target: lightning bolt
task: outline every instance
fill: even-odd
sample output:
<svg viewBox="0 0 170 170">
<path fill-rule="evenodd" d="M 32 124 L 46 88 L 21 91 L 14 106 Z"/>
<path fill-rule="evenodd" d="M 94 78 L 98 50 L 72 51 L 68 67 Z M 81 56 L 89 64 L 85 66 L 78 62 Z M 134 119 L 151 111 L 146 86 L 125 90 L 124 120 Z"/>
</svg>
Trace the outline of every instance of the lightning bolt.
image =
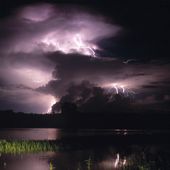
<svg viewBox="0 0 170 170">
<path fill-rule="evenodd" d="M 51 96 L 51 101 L 50 99 L 49 107 L 47 111 L 47 113 L 51 113 L 52 111 L 52 107 L 57 101 L 55 97 Z"/>
<path fill-rule="evenodd" d="M 74 36 L 74 41 L 75 43 L 78 47 L 78 49 L 88 49 L 91 53 L 93 57 L 96 57 L 95 51 L 89 46 L 86 46 L 82 41 L 82 39 L 80 35 L 78 34 L 76 34 L 75 38 Z"/>
<path fill-rule="evenodd" d="M 117 94 L 119 94 L 119 90 L 117 86 L 117 84 L 113 84 L 114 89 L 115 87 L 116 93 Z"/>
<path fill-rule="evenodd" d="M 55 39 L 55 35 L 51 34 L 52 35 L 49 35 L 43 39 L 42 38 L 42 43 L 46 44 L 49 50 L 53 50 L 56 51 L 54 50 L 63 51 L 61 52 L 68 54 L 66 53 L 70 53 L 74 52 L 71 50 L 75 50 L 80 53 L 83 54 L 89 55 L 93 57 L 97 57 L 94 50 L 98 47 L 97 46 L 89 44 L 84 43 L 80 34 L 73 34 L 69 40 L 69 41 L 60 42 L 60 40 L 57 40 L 57 36 Z"/>
<path fill-rule="evenodd" d="M 123 85 L 121 85 L 120 88 L 121 88 L 123 93 L 125 93 L 125 89 Z"/>
<path fill-rule="evenodd" d="M 101 87 L 106 88 L 109 93 L 112 93 L 110 92 L 118 94 L 120 93 L 123 94 L 127 96 L 135 94 L 135 92 L 131 90 L 128 89 L 126 84 L 124 84 L 120 82 L 115 82 L 111 83 L 107 83 L 102 85 Z"/>
<path fill-rule="evenodd" d="M 63 49 L 61 47 L 59 42 L 56 43 L 56 44 L 59 51 L 63 51 Z"/>
<path fill-rule="evenodd" d="M 136 59 L 129 59 L 125 61 L 122 62 L 125 64 L 127 64 L 132 61 L 136 61 Z"/>
</svg>

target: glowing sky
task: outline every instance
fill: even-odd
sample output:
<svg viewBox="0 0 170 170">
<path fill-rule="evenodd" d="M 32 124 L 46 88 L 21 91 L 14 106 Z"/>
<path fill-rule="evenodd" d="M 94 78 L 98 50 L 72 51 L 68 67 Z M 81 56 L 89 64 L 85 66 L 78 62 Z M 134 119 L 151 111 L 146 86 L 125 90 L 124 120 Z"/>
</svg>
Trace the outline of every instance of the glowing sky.
<svg viewBox="0 0 170 170">
<path fill-rule="evenodd" d="M 137 96 L 136 102 L 144 104 L 146 100 L 149 103 L 158 103 L 170 101 L 169 83 L 170 79 L 169 74 L 169 64 L 160 60 L 149 60 L 146 62 L 142 61 L 136 57 L 135 59 L 131 58 L 116 56 L 112 53 L 117 49 L 113 40 L 125 35 L 126 29 L 122 26 L 114 23 L 114 18 L 109 18 L 92 10 L 84 8 L 77 8 L 76 6 L 47 4 L 29 4 L 14 10 L 12 16 L 7 16 L 0 20 L 0 75 L 0 109 L 12 109 L 16 111 L 44 113 L 51 111 L 51 106 L 66 94 L 69 87 L 73 83 L 78 85 L 85 80 L 93 84 L 98 87 L 105 88 L 114 94 L 123 93 L 127 95 L 131 92 Z M 111 53 L 106 47 L 107 42 L 113 51 Z M 109 40 L 112 38 L 112 42 Z"/>
</svg>

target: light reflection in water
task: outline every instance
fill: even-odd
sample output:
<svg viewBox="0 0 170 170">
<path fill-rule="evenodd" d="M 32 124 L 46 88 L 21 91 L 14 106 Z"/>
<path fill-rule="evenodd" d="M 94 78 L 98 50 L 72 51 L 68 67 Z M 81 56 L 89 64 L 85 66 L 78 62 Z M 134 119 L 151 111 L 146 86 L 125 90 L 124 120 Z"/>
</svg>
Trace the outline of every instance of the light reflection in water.
<svg viewBox="0 0 170 170">
<path fill-rule="evenodd" d="M 0 169 L 3 170 L 49 170 L 50 166 L 49 159 L 51 159 L 54 155 L 54 153 L 45 153 L 41 154 L 34 154 L 16 155 L 2 155 L 2 157 L 0 159 L 0 164 L 1 162 Z"/>
<path fill-rule="evenodd" d="M 126 165 L 124 160 L 120 158 L 119 154 L 116 154 L 116 159 L 111 158 L 103 161 L 102 162 L 96 161 L 96 162 L 92 159 L 89 157 L 87 161 L 86 159 L 87 157 L 86 152 L 82 152 L 62 153 L 57 153 L 50 152 L 46 153 L 33 154 L 13 155 L 7 155 L 3 154 L 0 158 L 0 169 L 3 170 L 53 170 L 57 169 L 66 170 L 70 169 L 71 170 L 78 170 L 78 168 L 86 170 L 110 170 L 122 168 L 122 167 Z M 86 162 L 89 161 L 90 159 L 90 162 Z"/>
<path fill-rule="evenodd" d="M 78 168 L 81 170 L 88 170 L 87 165 L 92 169 L 89 170 L 120 170 L 132 166 L 131 170 L 132 169 L 140 169 L 137 167 L 145 167 L 146 165 L 150 167 L 150 169 L 160 169 L 163 167 L 167 167 L 163 169 L 170 169 L 169 158 L 167 155 L 170 155 L 170 146 L 164 147 L 156 146 L 158 147 L 148 145 L 148 146 L 138 145 L 129 146 L 129 144 L 125 144 L 125 146 L 114 145 L 114 141 L 111 145 L 103 144 L 101 148 L 97 146 L 92 149 L 85 148 L 79 151 L 76 147 L 71 150 L 67 150 L 63 152 L 59 151 L 55 153 L 49 153 L 17 155 L 12 155 L 0 154 L 0 170 L 58 170 L 78 170 Z M 7 130 L 0 130 L 0 138 L 9 139 L 35 139 L 39 140 L 50 139 L 58 139 L 62 137 L 63 133 L 69 135 L 78 136 L 85 135 L 89 136 L 85 139 L 90 143 L 89 135 L 100 135 L 101 133 L 106 135 L 114 134 L 115 131 L 113 130 L 108 131 L 102 130 L 97 131 L 83 130 L 78 131 L 78 130 L 69 131 L 65 132 L 58 129 L 19 129 Z M 69 144 L 68 138 L 64 138 L 65 142 Z M 117 129 L 116 132 L 121 133 L 121 130 Z M 89 160 L 88 164 L 86 160 Z M 163 153 L 162 155 L 159 153 Z M 126 132 L 130 133 L 129 131 Z M 123 134 L 125 130 L 124 129 Z M 102 137 L 105 138 L 105 136 Z"/>
<path fill-rule="evenodd" d="M 64 151 L 59 151 L 55 153 L 52 152 L 35 154 L 11 155 L 1 154 L 0 161 L 0 170 L 59 170 L 101 170 L 123 170 L 127 168 L 130 169 L 146 169 L 146 167 L 149 169 L 170 169 L 169 158 L 170 151 L 169 147 L 163 148 L 152 146 L 135 146 L 128 148 L 110 148 L 105 147 L 101 149 L 80 150 Z M 120 152 L 116 152 L 116 151 L 121 150 Z"/>
<path fill-rule="evenodd" d="M 28 129 L 5 129 L 0 131 L 0 139 L 13 140 L 17 139 L 18 140 L 53 140 L 60 139 L 60 131 L 59 129 L 51 128 L 36 128 L 32 129 L 26 128 Z"/>
<path fill-rule="evenodd" d="M 114 167 L 116 168 L 118 166 L 120 158 L 119 153 L 117 155 L 116 161 L 115 159 Z"/>
<path fill-rule="evenodd" d="M 100 135 L 107 136 L 130 136 L 138 134 L 138 135 L 149 134 L 158 134 L 161 132 L 159 131 L 155 130 L 150 131 L 138 130 L 120 129 L 83 129 L 69 130 L 65 130 L 53 128 L 35 128 L 33 129 L 29 128 L 25 129 L 21 129 L 17 128 L 19 129 L 6 129 L 0 130 L 0 139 L 7 139 L 30 140 L 57 140 L 62 138 L 63 137 L 68 137 L 87 136 L 102 136 Z M 170 132 L 169 131 L 165 131 L 165 133 L 170 134 Z"/>
<path fill-rule="evenodd" d="M 116 159 L 115 157 L 114 159 L 115 156 L 112 157 L 114 158 L 108 158 L 110 159 L 104 160 L 100 163 L 100 167 L 104 169 L 104 168 L 109 169 L 113 169 L 122 168 L 126 166 L 127 162 L 126 158 L 123 159 L 121 158 L 119 153 L 116 154 Z"/>
</svg>

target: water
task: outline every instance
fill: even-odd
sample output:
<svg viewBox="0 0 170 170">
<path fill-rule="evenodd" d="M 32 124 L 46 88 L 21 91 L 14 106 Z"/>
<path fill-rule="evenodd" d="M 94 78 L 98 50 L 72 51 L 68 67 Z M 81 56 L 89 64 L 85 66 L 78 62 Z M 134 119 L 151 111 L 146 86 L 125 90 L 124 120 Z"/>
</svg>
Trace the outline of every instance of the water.
<svg viewBox="0 0 170 170">
<path fill-rule="evenodd" d="M 130 146 L 125 148 L 113 147 L 108 148 L 104 146 L 103 148 L 96 148 L 88 150 L 79 150 L 66 152 L 62 151 L 54 153 L 55 152 L 49 152 L 33 154 L 18 154 L 14 155 L 8 154 L 1 154 L 0 161 L 0 169 L 3 170 L 50 170 L 54 169 L 59 170 L 57 169 L 64 170 L 76 170 L 80 169 L 85 170 L 105 170 L 122 169 L 129 166 L 131 170 L 146 168 L 156 170 L 159 168 L 165 169 L 169 169 L 170 165 L 169 164 L 169 155 L 165 148 L 161 148 L 157 146 L 145 146 L 141 147 L 137 146 Z"/>
<path fill-rule="evenodd" d="M 0 153 L 0 170 L 109 170 L 120 169 L 139 170 L 143 169 L 154 170 L 159 170 L 170 169 L 170 146 L 168 142 L 157 143 L 155 144 L 152 140 L 152 143 L 143 143 L 127 142 L 124 140 L 120 143 L 111 138 L 113 136 L 120 137 L 133 136 L 137 134 L 142 136 L 146 133 L 145 131 L 125 130 L 102 130 L 104 129 L 96 130 L 78 130 L 74 129 L 70 130 L 52 129 L 0 129 L 0 139 L 16 140 L 51 140 L 62 141 L 66 145 L 70 146 L 66 149 L 53 152 L 29 153 L 16 154 L 8 153 Z M 158 131 L 149 131 L 146 135 L 151 135 L 161 133 Z"/>
<path fill-rule="evenodd" d="M 15 139 L 20 140 L 55 140 L 60 138 L 60 131 L 59 129 L 55 129 L 51 128 L 50 129 L 44 128 L 40 128 L 30 129 L 32 128 L 24 129 L 19 129 L 15 128 L 17 129 L 1 129 L 0 132 L 0 139 L 15 140 Z"/>
<path fill-rule="evenodd" d="M 164 134 L 170 135 L 170 131 L 169 130 L 165 131 L 165 129 L 163 132 L 158 130 L 132 130 L 122 129 L 124 130 L 118 129 L 71 129 L 67 130 L 52 128 L 26 128 L 28 129 L 22 128 L 24 129 L 18 128 L 10 128 L 6 129 L 0 129 L 0 139 L 15 140 L 15 139 L 20 140 L 58 140 L 65 137 L 75 137 L 80 136 L 78 137 L 85 136 L 106 136 L 115 136 L 138 135 L 145 135 Z"/>
</svg>

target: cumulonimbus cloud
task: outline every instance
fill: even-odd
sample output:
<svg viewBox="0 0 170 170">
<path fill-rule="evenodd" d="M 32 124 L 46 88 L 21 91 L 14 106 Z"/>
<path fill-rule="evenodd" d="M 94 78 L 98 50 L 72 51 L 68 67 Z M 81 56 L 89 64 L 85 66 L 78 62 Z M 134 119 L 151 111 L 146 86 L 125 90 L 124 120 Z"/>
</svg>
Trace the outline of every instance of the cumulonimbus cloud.
<svg viewBox="0 0 170 170">
<path fill-rule="evenodd" d="M 30 112 L 40 112 L 49 110 L 49 106 L 53 104 L 58 100 L 64 96 L 72 83 L 78 86 L 82 81 L 86 80 L 91 83 L 102 89 L 108 87 L 113 89 L 113 93 L 117 93 L 122 92 L 128 94 L 134 93 L 138 97 L 137 101 L 141 103 L 142 98 L 150 100 L 150 103 L 158 101 L 156 96 L 148 98 L 158 92 L 167 100 L 170 93 L 167 83 L 162 86 L 155 91 L 156 88 L 150 88 L 153 82 L 162 82 L 170 79 L 168 76 L 169 68 L 169 63 L 160 64 L 136 62 L 136 58 L 134 62 L 124 62 L 118 58 L 116 59 L 111 56 L 103 57 L 101 41 L 120 35 L 119 34 L 124 29 L 120 26 L 115 24 L 100 14 L 91 11 L 84 8 L 78 9 L 77 6 L 66 6 L 47 4 L 39 4 L 23 7 L 16 11 L 16 15 L 6 18 L 0 21 L 0 83 L 0 102 L 4 105 L 3 109 L 11 108 L 18 111 Z M 162 88 L 166 86 L 166 91 L 162 92 Z M 46 104 L 42 104 L 43 108 L 40 103 L 44 103 L 46 97 Z M 23 105 L 23 98 L 27 99 Z M 16 103 L 14 97 L 18 99 Z M 32 104 L 35 106 L 31 109 Z M 158 87 L 155 83 L 154 85 Z"/>
<path fill-rule="evenodd" d="M 120 27 L 109 22 L 102 16 L 85 10 L 79 10 L 75 7 L 47 4 L 36 4 L 23 7 L 15 11 L 15 15 L 7 17 L 0 21 L 1 26 L 0 31 L 0 68 L 1 92 L 0 99 L 1 103 L 8 102 L 7 107 L 2 109 L 7 109 L 9 105 L 15 110 L 26 111 L 24 107 L 31 111 L 30 107 L 26 107 L 26 102 L 23 107 L 19 107 L 19 103 L 22 103 L 19 96 L 23 96 L 27 99 L 25 101 L 32 101 L 31 96 L 36 96 L 35 93 L 42 93 L 43 98 L 47 97 L 46 106 L 54 100 L 52 96 L 51 100 L 44 91 L 36 92 L 37 88 L 45 85 L 53 79 L 55 80 L 59 79 L 55 76 L 51 75 L 57 63 L 48 58 L 48 53 L 58 51 L 68 54 L 69 53 L 89 54 L 85 57 L 92 55 L 92 51 L 98 48 L 97 42 L 104 38 L 107 38 L 111 36 L 115 36 L 121 29 Z M 33 110 L 43 112 L 39 104 L 37 103 L 37 109 Z M 17 103 L 13 98 L 18 98 Z M 27 88 L 17 88 L 22 86 Z M 31 102 L 28 103 L 29 106 Z"/>
</svg>

